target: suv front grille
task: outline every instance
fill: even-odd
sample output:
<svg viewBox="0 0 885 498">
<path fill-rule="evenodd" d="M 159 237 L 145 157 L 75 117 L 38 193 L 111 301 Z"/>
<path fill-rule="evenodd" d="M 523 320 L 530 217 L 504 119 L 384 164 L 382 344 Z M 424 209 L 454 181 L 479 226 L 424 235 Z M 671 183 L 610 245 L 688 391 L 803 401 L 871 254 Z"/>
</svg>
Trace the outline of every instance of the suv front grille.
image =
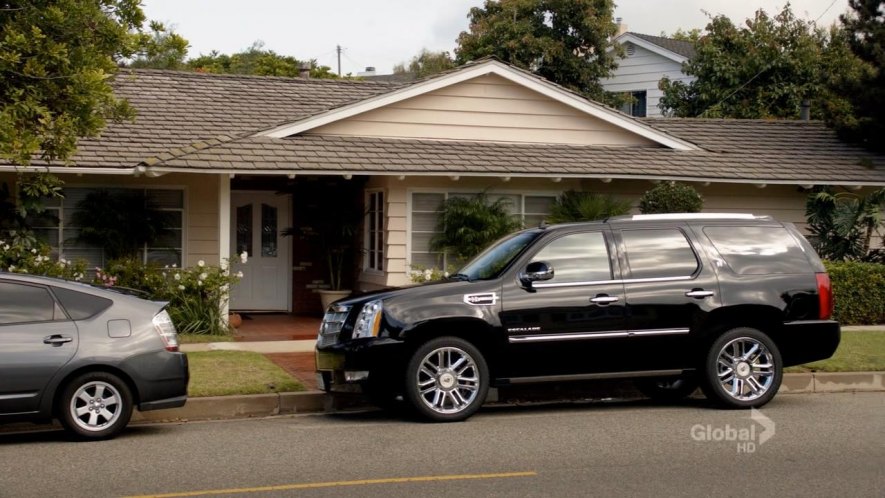
<svg viewBox="0 0 885 498">
<path fill-rule="evenodd" d="M 317 341 L 317 346 L 322 347 L 337 343 L 340 334 L 350 310 L 350 306 L 338 305 L 329 308 L 325 314 L 319 330 Z"/>
</svg>

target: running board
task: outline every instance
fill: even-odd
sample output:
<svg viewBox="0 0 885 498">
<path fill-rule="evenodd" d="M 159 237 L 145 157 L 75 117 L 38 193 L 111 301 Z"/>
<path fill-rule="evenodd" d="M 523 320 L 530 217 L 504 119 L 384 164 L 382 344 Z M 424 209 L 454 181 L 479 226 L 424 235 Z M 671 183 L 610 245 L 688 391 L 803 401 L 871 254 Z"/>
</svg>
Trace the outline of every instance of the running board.
<svg viewBox="0 0 885 498">
<path fill-rule="evenodd" d="M 695 369 L 676 369 L 672 370 L 654 370 L 640 371 L 618 372 L 609 372 L 582 374 L 558 375 L 545 376 L 523 377 L 503 378 L 498 380 L 498 385 L 529 384 L 536 383 L 561 382 L 587 380 L 631 378 L 677 376 L 693 371 Z"/>
</svg>

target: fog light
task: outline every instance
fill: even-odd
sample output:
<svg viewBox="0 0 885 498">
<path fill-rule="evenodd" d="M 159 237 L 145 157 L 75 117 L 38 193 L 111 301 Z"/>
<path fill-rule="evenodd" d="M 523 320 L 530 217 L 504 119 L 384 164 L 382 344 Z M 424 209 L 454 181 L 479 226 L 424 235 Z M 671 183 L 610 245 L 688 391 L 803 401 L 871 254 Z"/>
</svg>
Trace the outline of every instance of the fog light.
<svg viewBox="0 0 885 498">
<path fill-rule="evenodd" d="M 345 371 L 345 381 L 350 383 L 351 382 L 357 382 L 362 381 L 367 379 L 369 375 L 369 371 Z"/>
</svg>

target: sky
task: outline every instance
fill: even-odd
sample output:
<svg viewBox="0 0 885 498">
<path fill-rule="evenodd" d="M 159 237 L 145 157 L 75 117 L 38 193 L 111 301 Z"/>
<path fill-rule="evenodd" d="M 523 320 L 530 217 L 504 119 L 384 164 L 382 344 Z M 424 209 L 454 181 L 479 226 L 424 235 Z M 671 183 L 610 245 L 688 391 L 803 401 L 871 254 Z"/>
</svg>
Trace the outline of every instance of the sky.
<svg viewBox="0 0 885 498">
<path fill-rule="evenodd" d="M 467 29 L 467 15 L 471 7 L 482 6 L 482 0 L 152 0 L 143 0 L 143 7 L 148 19 L 160 21 L 190 41 L 189 58 L 215 50 L 228 54 L 240 51 L 260 40 L 267 49 L 302 60 L 313 59 L 338 71 L 336 46 L 342 46 L 341 74 L 356 74 L 373 65 L 379 74 L 389 74 L 395 64 L 408 61 L 422 49 L 454 52 L 458 34 Z M 724 14 L 737 23 L 751 17 L 759 7 L 772 14 L 783 8 L 786 0 L 616 0 L 615 17 L 621 17 L 630 31 L 658 35 L 662 32 L 672 33 L 677 29 L 703 28 L 709 20 L 704 11 L 713 15 Z M 798 17 L 827 25 L 837 21 L 839 15 L 848 9 L 848 0 L 791 0 L 793 11 Z"/>
</svg>

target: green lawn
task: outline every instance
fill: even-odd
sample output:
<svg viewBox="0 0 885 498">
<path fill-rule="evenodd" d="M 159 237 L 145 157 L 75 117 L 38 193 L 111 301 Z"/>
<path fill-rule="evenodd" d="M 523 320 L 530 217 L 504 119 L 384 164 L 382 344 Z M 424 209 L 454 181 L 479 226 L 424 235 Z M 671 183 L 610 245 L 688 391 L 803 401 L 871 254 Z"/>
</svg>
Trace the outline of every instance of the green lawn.
<svg viewBox="0 0 885 498">
<path fill-rule="evenodd" d="M 219 396 L 243 394 L 256 394 L 299 391 L 306 390 L 301 383 L 260 353 L 235 351 L 188 352 L 191 377 L 188 392 L 191 397 Z"/>
<path fill-rule="evenodd" d="M 180 344 L 210 343 L 211 342 L 231 342 L 234 340 L 233 335 L 222 335 L 200 334 L 178 334 Z"/>
<path fill-rule="evenodd" d="M 885 371 L 885 330 L 878 331 L 843 331 L 840 345 L 832 358 L 786 369 L 787 372 L 840 372 L 863 371 Z"/>
</svg>

